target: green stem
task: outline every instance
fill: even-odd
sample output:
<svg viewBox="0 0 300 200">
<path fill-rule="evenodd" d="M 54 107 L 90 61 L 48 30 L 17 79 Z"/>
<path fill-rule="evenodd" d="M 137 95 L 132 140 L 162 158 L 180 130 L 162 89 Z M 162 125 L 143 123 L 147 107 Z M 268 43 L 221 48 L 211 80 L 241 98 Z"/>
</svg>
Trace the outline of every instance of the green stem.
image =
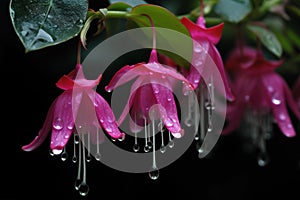
<svg viewBox="0 0 300 200">
<path fill-rule="evenodd" d="M 129 18 L 129 17 L 133 15 L 125 11 L 107 11 L 106 18 Z"/>
</svg>

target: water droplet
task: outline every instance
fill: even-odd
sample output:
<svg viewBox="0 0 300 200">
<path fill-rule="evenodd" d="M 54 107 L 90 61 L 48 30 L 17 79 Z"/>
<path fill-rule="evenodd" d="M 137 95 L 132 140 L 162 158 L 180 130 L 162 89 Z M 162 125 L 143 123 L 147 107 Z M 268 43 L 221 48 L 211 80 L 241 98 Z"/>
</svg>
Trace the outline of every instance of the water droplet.
<svg viewBox="0 0 300 200">
<path fill-rule="evenodd" d="M 161 76 L 163 80 L 164 79 L 167 77 L 164 75 Z"/>
<path fill-rule="evenodd" d="M 124 141 L 125 139 L 125 134 L 123 132 L 122 135 L 120 138 L 117 139 L 120 141 Z"/>
<path fill-rule="evenodd" d="M 170 97 L 168 97 L 167 100 L 169 102 L 173 99 Z"/>
<path fill-rule="evenodd" d="M 191 127 L 191 126 L 193 122 L 192 118 L 189 117 L 185 119 L 185 125 L 189 127 Z"/>
<path fill-rule="evenodd" d="M 194 138 L 197 142 L 200 138 L 199 133 L 196 133 Z"/>
<path fill-rule="evenodd" d="M 82 181 L 80 179 L 76 179 L 75 183 L 74 184 L 75 189 L 78 190 L 79 190 L 79 188 L 81 184 Z"/>
<path fill-rule="evenodd" d="M 112 90 L 113 89 L 109 88 L 107 90 L 108 93 L 112 92 Z"/>
<path fill-rule="evenodd" d="M 149 177 L 153 180 L 154 180 L 158 179 L 159 175 L 159 169 L 156 167 L 151 167 L 150 171 L 149 172 Z"/>
<path fill-rule="evenodd" d="M 75 163 L 77 162 L 77 157 L 74 155 L 72 158 L 72 162 Z"/>
<path fill-rule="evenodd" d="M 112 132 L 112 128 L 111 127 L 107 127 L 105 128 L 106 132 L 111 133 Z"/>
<path fill-rule="evenodd" d="M 133 146 L 133 150 L 134 152 L 138 152 L 140 148 L 141 147 L 137 144 L 134 144 Z"/>
<path fill-rule="evenodd" d="M 95 101 L 94 103 L 94 106 L 97 107 L 98 107 L 98 105 Z"/>
<path fill-rule="evenodd" d="M 50 148 L 49 152 L 50 156 L 54 156 L 54 154 L 52 150 Z"/>
<path fill-rule="evenodd" d="M 154 91 L 155 94 L 158 94 L 159 92 L 158 88 L 157 90 L 156 88 Z"/>
<path fill-rule="evenodd" d="M 15 15 L 15 11 L 11 9 L 10 10 L 10 14 L 12 19 L 14 19 Z"/>
<path fill-rule="evenodd" d="M 149 72 L 149 75 L 153 75 L 153 72 Z"/>
<path fill-rule="evenodd" d="M 96 153 L 95 158 L 97 161 L 100 161 L 102 157 L 100 153 L 98 153 L 100 152 Z"/>
<path fill-rule="evenodd" d="M 70 123 L 67 127 L 67 129 L 72 130 L 74 126 L 73 123 Z"/>
<path fill-rule="evenodd" d="M 71 136 L 69 135 L 65 135 L 64 138 L 67 139 Z"/>
<path fill-rule="evenodd" d="M 58 155 L 62 153 L 63 150 L 61 149 L 52 149 L 52 151 L 54 155 Z"/>
<path fill-rule="evenodd" d="M 151 149 L 153 145 L 151 140 L 150 139 L 147 143 L 147 146 Z"/>
<path fill-rule="evenodd" d="M 89 186 L 85 183 L 81 183 L 78 189 L 80 195 L 85 196 L 88 194 L 89 190 Z"/>
<path fill-rule="evenodd" d="M 111 137 L 111 139 L 114 143 L 116 140 L 116 139 Z"/>
<path fill-rule="evenodd" d="M 198 53 L 202 52 L 202 46 L 200 44 L 196 43 L 195 42 L 194 51 L 194 52 Z"/>
<path fill-rule="evenodd" d="M 89 162 L 93 159 L 92 158 L 90 154 L 89 153 L 86 157 L 86 161 Z"/>
<path fill-rule="evenodd" d="M 171 149 L 172 148 L 174 147 L 174 141 L 172 139 L 171 141 L 169 141 L 168 145 Z"/>
<path fill-rule="evenodd" d="M 173 125 L 173 123 L 171 119 L 167 118 L 165 120 L 165 126 L 168 127 L 172 127 Z"/>
<path fill-rule="evenodd" d="M 68 156 L 67 152 L 63 152 L 61 155 L 61 159 L 62 161 L 66 161 L 68 157 Z"/>
<path fill-rule="evenodd" d="M 78 144 L 79 142 L 79 135 L 77 134 L 74 135 L 74 140 L 75 144 Z"/>
<path fill-rule="evenodd" d="M 262 167 L 266 166 L 269 162 L 269 157 L 267 153 L 265 153 L 267 152 L 263 153 L 262 152 L 258 154 L 257 161 L 258 165 Z"/>
<path fill-rule="evenodd" d="M 283 121 L 287 119 L 286 118 L 285 114 L 281 113 L 279 116 L 279 119 Z"/>
<path fill-rule="evenodd" d="M 275 105 L 280 105 L 281 104 L 281 100 L 273 97 L 272 99 L 272 103 Z"/>
<path fill-rule="evenodd" d="M 144 148 L 144 152 L 146 152 L 146 153 L 150 151 L 150 147 L 147 145 L 145 145 Z"/>
<path fill-rule="evenodd" d="M 161 146 L 160 148 L 160 152 L 163 153 L 167 152 L 166 151 L 166 146 Z"/>
<path fill-rule="evenodd" d="M 53 128 L 57 130 L 58 131 L 62 129 L 63 127 L 63 120 L 62 119 L 58 117 L 58 118 L 55 119 L 53 123 Z"/>
<path fill-rule="evenodd" d="M 209 126 L 207 129 L 208 132 L 212 132 L 212 126 Z"/>
</svg>

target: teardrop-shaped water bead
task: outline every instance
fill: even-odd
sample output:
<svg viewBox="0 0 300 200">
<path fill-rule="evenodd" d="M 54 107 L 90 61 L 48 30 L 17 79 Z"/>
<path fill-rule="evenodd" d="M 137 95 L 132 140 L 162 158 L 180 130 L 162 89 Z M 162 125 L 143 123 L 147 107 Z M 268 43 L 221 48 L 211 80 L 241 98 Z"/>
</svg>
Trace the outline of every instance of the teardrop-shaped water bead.
<svg viewBox="0 0 300 200">
<path fill-rule="evenodd" d="M 100 152 L 96 153 L 95 158 L 97 161 L 100 161 L 102 157 L 100 153 L 98 153 Z"/>
<path fill-rule="evenodd" d="M 72 158 L 72 162 L 75 163 L 77 162 L 77 157 L 74 155 Z"/>
<path fill-rule="evenodd" d="M 174 147 L 174 141 L 172 140 L 170 140 L 168 144 L 169 147 L 172 148 Z"/>
<path fill-rule="evenodd" d="M 148 140 L 147 145 L 150 149 L 152 148 L 153 144 L 151 140 Z"/>
<path fill-rule="evenodd" d="M 264 153 L 262 152 L 260 153 L 259 153 L 257 158 L 257 162 L 259 166 L 263 167 L 269 164 L 269 156 L 265 151 Z"/>
<path fill-rule="evenodd" d="M 49 152 L 50 156 L 54 156 L 54 154 L 52 150 L 50 148 Z"/>
<path fill-rule="evenodd" d="M 134 152 L 138 152 L 140 148 L 140 147 L 137 143 L 133 145 L 133 150 Z"/>
<path fill-rule="evenodd" d="M 76 179 L 74 185 L 75 189 L 78 190 L 82 182 L 80 179 Z"/>
<path fill-rule="evenodd" d="M 166 146 L 161 146 L 160 148 L 160 152 L 163 153 L 167 152 L 166 151 Z"/>
<path fill-rule="evenodd" d="M 144 148 L 144 152 L 146 152 L 146 153 L 150 151 L 151 148 L 147 145 L 145 145 Z"/>
<path fill-rule="evenodd" d="M 55 120 L 54 118 L 53 124 L 53 128 L 58 131 L 62 129 L 63 127 L 63 120 L 60 118 L 56 118 Z"/>
<path fill-rule="evenodd" d="M 125 139 L 125 134 L 123 132 L 122 135 L 120 138 L 117 139 L 120 141 L 124 141 Z"/>
<path fill-rule="evenodd" d="M 75 144 L 78 144 L 79 142 L 79 135 L 78 134 L 74 134 L 74 140 Z"/>
<path fill-rule="evenodd" d="M 92 158 L 90 154 L 89 153 L 86 157 L 86 161 L 89 162 L 91 162 Z"/>
<path fill-rule="evenodd" d="M 154 180 L 158 179 L 159 175 L 159 169 L 156 167 L 154 167 L 152 166 L 149 172 L 149 177 L 153 180 Z"/>
<path fill-rule="evenodd" d="M 63 152 L 61 155 L 61 159 L 62 161 L 66 161 L 68 157 L 68 153 L 67 152 Z"/>
<path fill-rule="evenodd" d="M 78 189 L 80 195 L 82 196 L 86 196 L 88 194 L 89 190 L 89 186 L 85 183 L 81 183 Z"/>
</svg>

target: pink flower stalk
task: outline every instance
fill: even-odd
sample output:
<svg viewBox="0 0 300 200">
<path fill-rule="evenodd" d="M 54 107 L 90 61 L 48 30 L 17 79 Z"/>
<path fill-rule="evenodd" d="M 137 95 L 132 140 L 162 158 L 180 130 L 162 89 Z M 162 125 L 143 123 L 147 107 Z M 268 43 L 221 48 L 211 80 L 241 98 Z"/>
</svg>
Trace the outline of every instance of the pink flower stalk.
<svg viewBox="0 0 300 200">
<path fill-rule="evenodd" d="M 165 126 L 173 135 L 173 136 L 178 138 L 182 136 L 184 132 L 181 128 L 178 117 L 176 105 L 173 95 L 172 88 L 174 81 L 179 81 L 187 85 L 192 89 L 192 84 L 187 80 L 173 68 L 168 68 L 162 65 L 158 62 L 156 49 L 153 49 L 148 63 L 140 63 L 129 66 L 125 66 L 118 71 L 113 77 L 109 84 L 105 87 L 107 91 L 111 91 L 121 85 L 137 77 L 131 88 L 130 96 L 124 110 L 119 119 L 118 123 L 121 124 L 129 112 L 135 124 L 131 123 L 131 130 L 135 132 L 141 130 L 141 127 L 153 120 L 149 115 L 150 108 L 155 104 L 159 105 L 158 110 L 157 118 L 161 119 Z"/>
<path fill-rule="evenodd" d="M 250 47 L 245 47 L 241 48 L 236 48 L 230 55 L 225 64 L 226 68 L 233 74 L 232 80 L 233 90 L 237 94 L 236 101 L 228 104 L 227 111 L 227 125 L 223 131 L 223 135 L 231 132 L 238 128 L 247 109 L 249 109 L 258 118 L 271 112 L 275 120 L 284 135 L 288 137 L 292 137 L 296 135 L 294 128 L 292 125 L 286 105 L 287 104 L 296 116 L 300 119 L 300 113 L 294 100 L 291 91 L 285 81 L 279 74 L 275 72 L 275 69 L 282 64 L 283 60 L 277 61 L 271 61 L 265 59 L 261 50 L 257 50 Z"/>
<path fill-rule="evenodd" d="M 300 108 L 300 76 L 299 76 L 296 81 L 293 87 L 293 95 L 297 103 L 299 110 Z"/>
<path fill-rule="evenodd" d="M 64 90 L 64 92 L 54 100 L 49 110 L 45 121 L 42 128 L 34 140 L 29 144 L 22 147 L 23 151 L 32 151 L 41 145 L 47 137 L 50 131 L 52 130 L 50 149 L 52 150 L 54 154 L 59 154 L 65 146 L 74 130 L 75 120 L 77 124 L 81 125 L 85 128 L 92 130 L 96 130 L 95 127 L 100 124 L 103 128 L 111 137 L 116 138 L 122 137 L 124 133 L 120 132 L 115 121 L 114 115 L 109 105 L 93 88 L 98 85 L 101 79 L 101 75 L 95 80 L 87 80 L 84 76 L 81 64 L 77 64 L 76 68 L 67 75 L 64 75 L 56 84 L 57 87 Z M 95 117 L 91 114 L 95 111 Z M 93 141 L 93 134 L 92 139 Z"/>
<path fill-rule="evenodd" d="M 232 100 L 235 98 L 231 90 L 230 86 L 228 82 L 226 73 L 225 72 L 223 63 L 222 58 L 218 50 L 215 45 L 220 41 L 222 34 L 224 23 L 219 24 L 215 26 L 207 28 L 205 24 L 205 20 L 203 16 L 200 16 L 195 23 L 185 17 L 181 19 L 182 24 L 188 29 L 194 41 L 193 46 L 193 54 L 191 66 L 190 70 L 187 75 L 187 79 L 192 83 L 194 88 L 197 88 L 200 82 L 201 76 L 204 69 L 205 59 L 207 59 L 207 56 L 210 56 L 215 63 L 222 77 L 225 88 L 227 99 Z"/>
</svg>

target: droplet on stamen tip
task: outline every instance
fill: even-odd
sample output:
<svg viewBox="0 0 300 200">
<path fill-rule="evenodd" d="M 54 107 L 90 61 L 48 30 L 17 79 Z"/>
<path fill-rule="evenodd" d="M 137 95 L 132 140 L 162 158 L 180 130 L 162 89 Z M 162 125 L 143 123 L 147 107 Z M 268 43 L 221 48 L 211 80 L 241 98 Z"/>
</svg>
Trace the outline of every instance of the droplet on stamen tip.
<svg viewBox="0 0 300 200">
<path fill-rule="evenodd" d="M 146 153 L 150 151 L 151 148 L 147 145 L 145 145 L 144 148 L 144 152 L 146 152 Z"/>
<path fill-rule="evenodd" d="M 156 167 L 151 167 L 150 171 L 149 172 L 149 177 L 153 180 L 154 180 L 158 179 L 159 175 L 159 169 Z"/>
<path fill-rule="evenodd" d="M 66 161 L 68 157 L 68 156 L 67 152 L 63 152 L 61 155 L 61 159 L 62 161 Z"/>
<path fill-rule="evenodd" d="M 85 183 L 81 183 L 78 189 L 80 195 L 82 196 L 86 196 L 88 194 L 89 190 L 89 186 Z"/>
<path fill-rule="evenodd" d="M 269 157 L 267 153 L 266 152 L 264 153 L 259 153 L 257 158 L 257 162 L 259 166 L 263 167 L 269 164 Z"/>
<path fill-rule="evenodd" d="M 49 152 L 50 156 L 54 156 L 54 154 L 52 150 L 50 148 Z"/>
<path fill-rule="evenodd" d="M 96 153 L 95 158 L 97 161 L 100 161 L 102 157 L 100 153 L 98 153 L 100 152 Z"/>
<path fill-rule="evenodd" d="M 189 117 L 184 120 L 186 121 L 184 121 L 186 126 L 191 127 L 192 123 L 193 123 L 193 121 L 191 117 Z"/>
<path fill-rule="evenodd" d="M 92 158 L 90 154 L 89 153 L 86 157 L 86 161 L 89 162 L 91 162 Z"/>
<path fill-rule="evenodd" d="M 172 148 L 174 147 L 174 141 L 172 140 L 170 140 L 168 144 L 169 147 Z"/>
<path fill-rule="evenodd" d="M 138 152 L 140 148 L 138 144 L 134 144 L 133 146 L 133 150 L 134 152 Z"/>
<path fill-rule="evenodd" d="M 161 146 L 160 148 L 160 152 L 163 153 L 167 152 L 166 151 L 166 146 Z"/>
<path fill-rule="evenodd" d="M 77 162 L 77 157 L 75 156 L 72 157 L 72 162 L 75 163 Z"/>
<path fill-rule="evenodd" d="M 75 189 L 78 190 L 82 182 L 80 179 L 76 179 L 74 185 Z"/>
</svg>

